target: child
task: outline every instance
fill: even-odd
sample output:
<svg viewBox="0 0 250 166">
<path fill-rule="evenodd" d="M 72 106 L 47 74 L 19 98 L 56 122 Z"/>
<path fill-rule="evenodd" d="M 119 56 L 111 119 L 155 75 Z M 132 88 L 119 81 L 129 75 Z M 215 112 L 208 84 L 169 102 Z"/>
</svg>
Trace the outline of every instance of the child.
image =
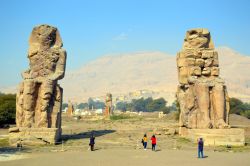
<svg viewBox="0 0 250 166">
<path fill-rule="evenodd" d="M 144 150 L 148 149 L 147 148 L 147 135 L 145 133 L 143 139 Z"/>
<path fill-rule="evenodd" d="M 152 151 L 155 151 L 156 143 L 156 138 L 154 134 L 151 138 L 152 144 Z"/>
</svg>

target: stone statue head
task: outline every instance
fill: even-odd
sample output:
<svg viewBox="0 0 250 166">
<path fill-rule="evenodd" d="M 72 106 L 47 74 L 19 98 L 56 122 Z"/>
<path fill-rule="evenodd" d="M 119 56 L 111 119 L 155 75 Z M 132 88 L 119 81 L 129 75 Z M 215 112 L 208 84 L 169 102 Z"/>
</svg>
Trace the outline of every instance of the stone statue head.
<svg viewBox="0 0 250 166">
<path fill-rule="evenodd" d="M 207 29 L 199 28 L 197 29 L 192 29 L 187 31 L 185 36 L 183 48 L 186 49 L 206 48 L 210 48 L 213 49 L 214 47 L 210 34 L 210 33 Z"/>
<path fill-rule="evenodd" d="M 57 28 L 55 27 L 50 26 L 45 24 L 41 25 L 40 25 L 33 28 L 29 41 L 30 47 L 30 49 L 36 50 L 41 49 L 47 49 L 51 47 L 62 47 L 63 43 Z"/>
</svg>

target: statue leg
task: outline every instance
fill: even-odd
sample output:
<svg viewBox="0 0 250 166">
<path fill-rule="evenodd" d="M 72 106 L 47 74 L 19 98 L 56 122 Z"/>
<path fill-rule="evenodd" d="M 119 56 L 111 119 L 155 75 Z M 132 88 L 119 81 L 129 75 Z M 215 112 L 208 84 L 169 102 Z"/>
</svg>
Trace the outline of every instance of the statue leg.
<svg viewBox="0 0 250 166">
<path fill-rule="evenodd" d="M 48 127 L 48 116 L 50 113 L 50 107 L 51 99 L 53 94 L 54 88 L 54 81 L 49 80 L 45 80 L 47 81 L 42 82 L 41 87 L 40 97 L 41 101 L 40 106 L 40 120 L 38 122 L 37 126 L 40 127 Z"/>
<path fill-rule="evenodd" d="M 32 125 L 34 122 L 34 120 L 35 104 L 36 100 L 35 94 L 36 88 L 35 90 L 36 84 L 33 80 L 25 80 L 23 83 L 23 102 L 24 118 L 23 127 L 32 127 Z"/>
<path fill-rule="evenodd" d="M 198 118 L 197 116 L 198 126 L 196 127 L 201 128 L 211 128 L 213 127 L 210 119 L 210 99 L 209 88 L 207 84 L 205 83 L 196 83 L 195 88 L 196 86 L 195 90 L 197 95 L 197 102 L 200 114 Z"/>
<path fill-rule="evenodd" d="M 224 88 L 222 84 L 217 84 L 213 87 L 212 91 L 213 95 L 213 102 L 216 119 L 216 128 L 226 128 L 230 127 L 226 124 L 226 98 Z"/>
</svg>

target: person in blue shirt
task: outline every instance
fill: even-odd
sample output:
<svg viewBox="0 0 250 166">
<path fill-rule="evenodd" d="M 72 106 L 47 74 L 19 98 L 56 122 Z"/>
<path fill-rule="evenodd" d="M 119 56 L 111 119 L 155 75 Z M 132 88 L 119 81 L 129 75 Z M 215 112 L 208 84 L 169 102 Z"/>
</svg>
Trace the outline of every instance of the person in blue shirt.
<svg viewBox="0 0 250 166">
<path fill-rule="evenodd" d="M 198 158 L 204 158 L 203 153 L 203 149 L 204 143 L 202 138 L 199 138 L 198 141 Z"/>
</svg>

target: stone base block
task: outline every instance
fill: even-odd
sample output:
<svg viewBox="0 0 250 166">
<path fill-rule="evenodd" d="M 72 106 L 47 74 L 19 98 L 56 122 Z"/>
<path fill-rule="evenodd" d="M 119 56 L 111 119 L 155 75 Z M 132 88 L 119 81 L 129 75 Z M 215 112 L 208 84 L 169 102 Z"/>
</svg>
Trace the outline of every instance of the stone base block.
<svg viewBox="0 0 250 166">
<path fill-rule="evenodd" d="M 60 140 L 61 136 L 61 129 L 55 128 L 19 128 L 15 127 L 9 129 L 9 143 L 14 146 L 16 146 L 18 142 L 24 145 L 37 145 L 52 144 L 56 144 L 56 142 Z"/>
<path fill-rule="evenodd" d="M 218 146 L 222 145 L 239 146 L 244 146 L 245 144 L 245 133 L 244 129 L 237 128 L 223 129 L 189 129 L 182 127 L 179 130 L 179 132 L 180 136 L 185 137 L 191 139 L 194 143 L 198 141 L 196 140 L 199 138 L 203 138 L 204 140 L 204 145 L 207 146 Z"/>
</svg>

